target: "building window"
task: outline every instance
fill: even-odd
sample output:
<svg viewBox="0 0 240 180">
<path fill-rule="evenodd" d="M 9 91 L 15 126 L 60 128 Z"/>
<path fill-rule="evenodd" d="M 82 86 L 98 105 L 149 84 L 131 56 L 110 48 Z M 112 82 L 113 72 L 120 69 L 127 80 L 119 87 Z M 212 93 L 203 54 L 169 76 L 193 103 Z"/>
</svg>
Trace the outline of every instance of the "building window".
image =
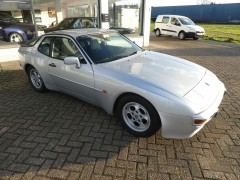
<svg viewBox="0 0 240 180">
<path fill-rule="evenodd" d="M 141 4 L 141 0 L 109 0 L 109 23 L 110 27 L 117 27 L 128 28 L 132 29 L 136 32 L 140 32 L 140 24 Z"/>
</svg>

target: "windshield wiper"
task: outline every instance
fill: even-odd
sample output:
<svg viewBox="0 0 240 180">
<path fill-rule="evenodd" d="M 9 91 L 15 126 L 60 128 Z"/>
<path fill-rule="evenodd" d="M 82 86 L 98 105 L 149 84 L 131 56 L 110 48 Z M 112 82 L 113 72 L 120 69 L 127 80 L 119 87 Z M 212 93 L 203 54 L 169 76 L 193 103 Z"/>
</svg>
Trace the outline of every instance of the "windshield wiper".
<svg viewBox="0 0 240 180">
<path fill-rule="evenodd" d="M 109 62 L 115 60 L 116 60 L 127 57 L 131 56 L 140 52 L 142 51 L 136 51 L 134 52 L 133 52 L 127 55 L 121 56 L 113 56 L 105 58 L 97 62 L 96 63 L 96 64 L 100 63 L 104 63 Z"/>
<path fill-rule="evenodd" d="M 112 57 L 108 57 L 101 60 L 97 62 L 96 63 L 96 64 L 100 63 L 104 63 L 109 62 L 115 60 L 120 59 L 126 56 L 110 56 Z"/>
</svg>

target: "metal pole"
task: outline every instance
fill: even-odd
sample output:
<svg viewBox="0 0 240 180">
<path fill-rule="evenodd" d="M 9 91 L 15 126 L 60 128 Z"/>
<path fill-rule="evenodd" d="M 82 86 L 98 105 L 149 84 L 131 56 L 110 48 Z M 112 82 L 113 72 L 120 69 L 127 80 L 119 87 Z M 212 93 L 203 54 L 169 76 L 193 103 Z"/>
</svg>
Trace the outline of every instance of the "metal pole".
<svg viewBox="0 0 240 180">
<path fill-rule="evenodd" d="M 59 22 L 58 15 L 59 9 L 59 5 L 57 5 L 57 0 L 54 0 L 54 6 L 56 19 L 56 24 L 60 23 Z"/>
<path fill-rule="evenodd" d="M 36 21 L 34 9 L 33 4 L 33 0 L 30 0 L 31 6 L 32 17 L 35 29 L 36 35 L 37 37 L 38 35 L 38 31 Z"/>
<path fill-rule="evenodd" d="M 102 28 L 102 24 L 101 13 L 102 15 L 101 8 L 101 2 L 102 4 L 101 0 L 98 0 L 98 28 Z"/>
</svg>

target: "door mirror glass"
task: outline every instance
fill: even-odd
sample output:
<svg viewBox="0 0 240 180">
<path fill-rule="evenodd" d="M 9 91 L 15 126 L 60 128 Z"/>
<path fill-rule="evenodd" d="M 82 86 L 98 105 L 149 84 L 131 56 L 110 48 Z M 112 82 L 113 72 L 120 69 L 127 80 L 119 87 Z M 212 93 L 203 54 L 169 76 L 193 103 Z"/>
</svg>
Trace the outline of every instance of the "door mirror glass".
<svg viewBox="0 0 240 180">
<path fill-rule="evenodd" d="M 66 57 L 64 59 L 64 64 L 69 65 L 76 65 L 76 68 L 79 69 L 80 67 L 80 62 L 78 57 L 70 56 Z"/>
</svg>

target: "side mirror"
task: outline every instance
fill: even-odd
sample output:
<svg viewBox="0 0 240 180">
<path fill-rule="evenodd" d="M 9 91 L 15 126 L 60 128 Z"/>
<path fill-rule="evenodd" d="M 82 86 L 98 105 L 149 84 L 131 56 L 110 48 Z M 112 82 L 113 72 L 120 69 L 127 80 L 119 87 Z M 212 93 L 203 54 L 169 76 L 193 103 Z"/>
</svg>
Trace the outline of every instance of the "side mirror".
<svg viewBox="0 0 240 180">
<path fill-rule="evenodd" d="M 64 64 L 69 65 L 76 65 L 76 68 L 79 69 L 80 69 L 80 62 L 78 57 L 70 56 L 66 57 L 64 59 Z"/>
</svg>

